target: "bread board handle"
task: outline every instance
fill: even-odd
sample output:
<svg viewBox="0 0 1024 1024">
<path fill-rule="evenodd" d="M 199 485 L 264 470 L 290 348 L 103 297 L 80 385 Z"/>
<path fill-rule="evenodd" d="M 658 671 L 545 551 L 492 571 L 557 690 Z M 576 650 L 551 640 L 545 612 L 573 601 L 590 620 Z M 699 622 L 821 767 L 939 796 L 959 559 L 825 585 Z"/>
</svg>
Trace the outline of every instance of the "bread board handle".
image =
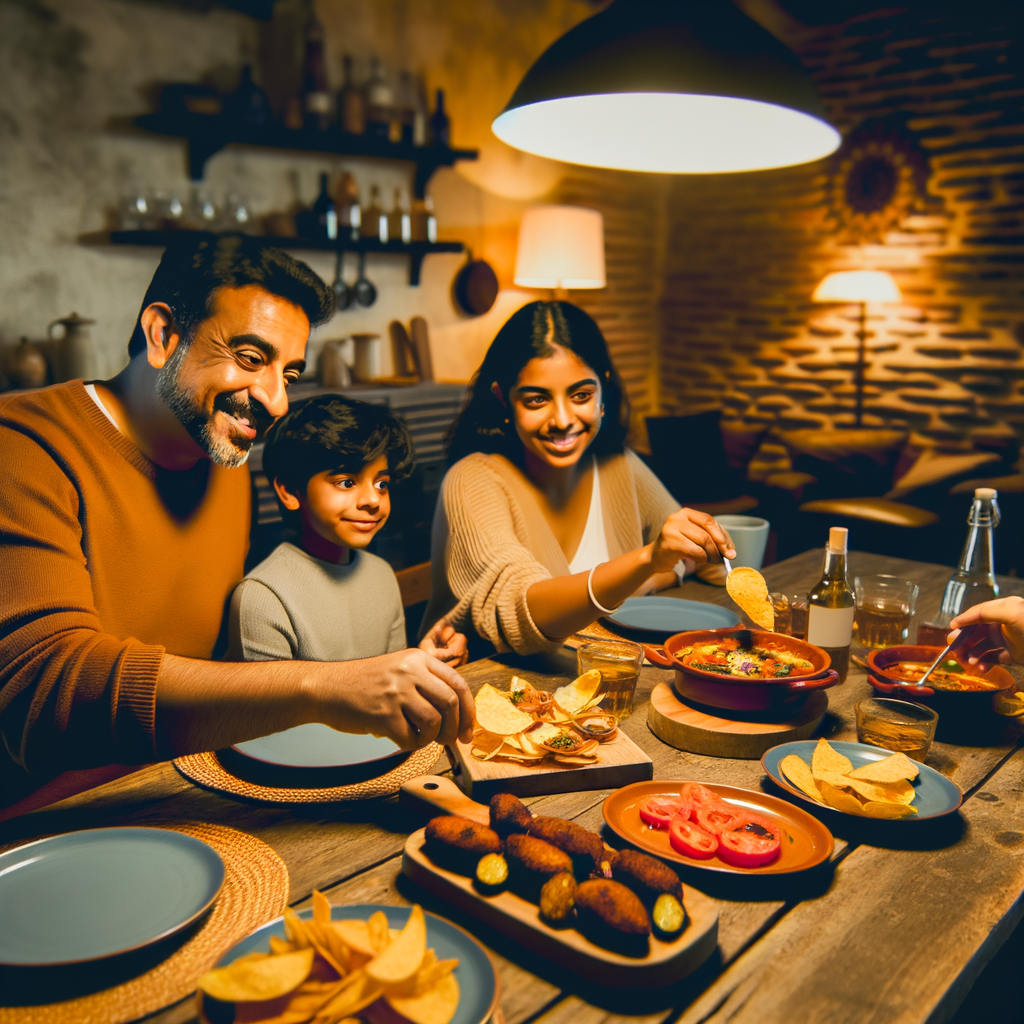
<svg viewBox="0 0 1024 1024">
<path fill-rule="evenodd" d="M 489 823 L 489 809 L 466 796 L 451 779 L 435 775 L 424 775 L 410 780 L 402 785 L 399 794 L 399 802 L 402 807 L 431 815 L 444 814 L 460 815 L 484 824 Z"/>
</svg>

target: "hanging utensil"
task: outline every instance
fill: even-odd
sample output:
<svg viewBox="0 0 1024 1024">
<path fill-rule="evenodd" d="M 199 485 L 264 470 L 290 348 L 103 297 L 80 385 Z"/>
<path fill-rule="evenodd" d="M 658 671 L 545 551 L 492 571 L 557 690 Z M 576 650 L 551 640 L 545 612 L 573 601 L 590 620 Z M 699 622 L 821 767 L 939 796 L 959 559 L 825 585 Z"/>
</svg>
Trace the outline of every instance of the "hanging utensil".
<svg viewBox="0 0 1024 1024">
<path fill-rule="evenodd" d="M 342 311 L 346 309 L 351 305 L 352 299 L 352 291 L 342 277 L 343 263 L 343 251 L 339 248 L 336 255 L 336 261 L 335 276 L 332 287 L 336 298 L 336 306 L 338 311 Z"/>
<path fill-rule="evenodd" d="M 366 307 L 372 306 L 377 298 L 377 289 L 365 275 L 365 252 L 360 252 L 359 265 L 359 276 L 354 286 L 355 301 L 361 306 Z"/>
</svg>

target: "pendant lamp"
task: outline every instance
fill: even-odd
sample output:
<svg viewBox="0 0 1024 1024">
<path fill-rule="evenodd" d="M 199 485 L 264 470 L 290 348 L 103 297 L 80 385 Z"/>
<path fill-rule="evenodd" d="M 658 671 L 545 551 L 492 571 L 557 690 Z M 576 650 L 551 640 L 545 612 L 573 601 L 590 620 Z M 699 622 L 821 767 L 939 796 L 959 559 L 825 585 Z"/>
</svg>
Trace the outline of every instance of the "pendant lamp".
<svg viewBox="0 0 1024 1024">
<path fill-rule="evenodd" d="M 842 138 L 825 120 L 820 98 L 796 55 L 728 0 L 615 0 L 605 10 L 585 20 L 554 43 L 532 66 L 491 128 L 507 145 L 544 157 L 577 164 L 625 170 L 671 173 L 737 172 L 794 165 L 818 159 L 836 150 Z"/>
</svg>

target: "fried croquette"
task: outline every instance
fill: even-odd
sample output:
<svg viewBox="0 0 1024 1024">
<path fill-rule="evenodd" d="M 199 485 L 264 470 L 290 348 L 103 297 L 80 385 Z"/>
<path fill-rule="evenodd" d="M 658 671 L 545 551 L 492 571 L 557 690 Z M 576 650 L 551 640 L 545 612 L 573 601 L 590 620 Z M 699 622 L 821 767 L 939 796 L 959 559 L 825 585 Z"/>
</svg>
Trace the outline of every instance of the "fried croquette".
<svg viewBox="0 0 1024 1024">
<path fill-rule="evenodd" d="M 655 929 L 667 938 L 679 933 L 686 923 L 686 912 L 681 902 L 673 894 L 663 893 L 656 898 L 651 915 Z"/>
<path fill-rule="evenodd" d="M 670 867 L 654 857 L 636 850 L 626 849 L 615 854 L 611 861 L 612 878 L 632 889 L 646 904 L 651 905 L 662 894 L 669 894 L 678 900 L 682 899 L 682 886 L 678 874 Z"/>
<path fill-rule="evenodd" d="M 516 865 L 532 873 L 549 876 L 564 872 L 572 873 L 572 862 L 569 855 L 551 844 L 531 835 L 513 834 L 508 837 L 506 844 L 506 856 L 511 868 Z"/>
<path fill-rule="evenodd" d="M 430 820 L 425 827 L 425 837 L 427 841 L 479 856 L 489 853 L 500 853 L 504 847 L 499 835 L 489 827 L 460 816 L 441 816 Z"/>
<path fill-rule="evenodd" d="M 541 888 L 539 904 L 541 916 L 552 923 L 561 924 L 566 922 L 572 913 L 577 885 L 575 878 L 569 873 L 563 872 L 549 878 Z"/>
<path fill-rule="evenodd" d="M 508 879 L 508 863 L 500 853 L 490 853 L 484 855 L 479 861 L 476 868 L 476 879 L 485 890 L 492 892 L 504 886 Z"/>
<path fill-rule="evenodd" d="M 529 831 L 530 835 L 543 840 L 571 855 L 577 867 L 577 873 L 583 877 L 589 876 L 592 872 L 599 871 L 605 855 L 603 842 L 598 835 L 572 822 L 555 817 L 539 816 L 533 819 Z"/>
<path fill-rule="evenodd" d="M 500 793 L 491 798 L 490 805 L 490 820 L 491 828 L 502 837 L 515 833 L 525 833 L 529 831 L 534 819 L 528 809 L 516 796 L 506 793 Z"/>
<path fill-rule="evenodd" d="M 622 935 L 639 937 L 650 935 L 650 921 L 646 910 L 639 898 L 632 890 L 615 880 L 593 879 L 582 883 L 577 887 L 575 898 L 577 913 L 586 925 L 588 917 Z"/>
</svg>

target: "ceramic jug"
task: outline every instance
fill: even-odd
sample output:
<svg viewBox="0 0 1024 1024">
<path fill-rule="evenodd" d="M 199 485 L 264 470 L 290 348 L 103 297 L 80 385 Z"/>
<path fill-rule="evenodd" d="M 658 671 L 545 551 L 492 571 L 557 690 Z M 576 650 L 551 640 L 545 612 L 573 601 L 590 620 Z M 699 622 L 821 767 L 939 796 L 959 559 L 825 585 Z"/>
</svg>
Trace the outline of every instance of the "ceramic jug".
<svg viewBox="0 0 1024 1024">
<path fill-rule="evenodd" d="M 48 330 L 49 337 L 57 341 L 55 375 L 59 381 L 79 379 L 90 380 L 94 375 L 94 354 L 88 327 L 96 321 L 80 317 L 76 312 L 49 323 Z M 59 325 L 65 329 L 62 337 L 56 339 L 52 329 Z"/>
<path fill-rule="evenodd" d="M 45 357 L 38 347 L 23 336 L 19 345 L 10 354 L 7 374 L 14 388 L 40 388 L 47 384 L 49 371 Z"/>
</svg>

